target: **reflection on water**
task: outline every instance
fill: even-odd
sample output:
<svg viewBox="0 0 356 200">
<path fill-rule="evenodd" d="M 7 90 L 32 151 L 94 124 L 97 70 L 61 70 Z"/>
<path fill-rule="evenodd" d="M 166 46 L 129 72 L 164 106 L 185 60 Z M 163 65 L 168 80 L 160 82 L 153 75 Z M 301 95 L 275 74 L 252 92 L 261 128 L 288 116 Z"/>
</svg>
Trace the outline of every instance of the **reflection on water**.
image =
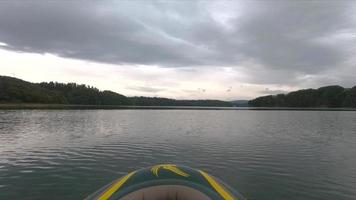
<svg viewBox="0 0 356 200">
<path fill-rule="evenodd" d="M 343 200 L 356 198 L 356 112 L 328 111 L 263 111 L 231 110 L 56 110 L 49 111 L 0 111 L 0 199 L 80 199 L 107 183 L 131 170 L 160 163 L 176 163 L 203 169 L 225 181 L 250 199 L 262 200 L 292 199 L 334 199 Z"/>
</svg>

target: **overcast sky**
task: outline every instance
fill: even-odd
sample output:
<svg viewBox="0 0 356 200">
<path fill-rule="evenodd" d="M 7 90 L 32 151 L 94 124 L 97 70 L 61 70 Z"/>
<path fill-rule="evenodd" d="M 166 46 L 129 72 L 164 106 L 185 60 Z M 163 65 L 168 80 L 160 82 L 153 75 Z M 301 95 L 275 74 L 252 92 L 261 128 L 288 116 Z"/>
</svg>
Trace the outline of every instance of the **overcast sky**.
<svg viewBox="0 0 356 200">
<path fill-rule="evenodd" d="M 34 82 L 49 81 L 85 83 L 103 89 L 112 90 L 129 96 L 138 95 L 167 97 L 183 99 L 219 99 L 224 100 L 249 99 L 257 96 L 285 92 L 302 88 L 317 87 L 336 84 L 348 87 L 356 85 L 356 3 L 352 1 L 219 1 L 45 1 L 6 1 L 0 1 L 0 75 L 13 76 Z"/>
</svg>

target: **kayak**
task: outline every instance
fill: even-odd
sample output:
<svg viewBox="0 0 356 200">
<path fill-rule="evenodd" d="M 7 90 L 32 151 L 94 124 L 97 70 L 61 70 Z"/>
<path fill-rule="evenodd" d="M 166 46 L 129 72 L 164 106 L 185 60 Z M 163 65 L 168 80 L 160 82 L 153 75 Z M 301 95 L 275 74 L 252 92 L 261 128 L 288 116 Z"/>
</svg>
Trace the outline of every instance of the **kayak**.
<svg viewBox="0 0 356 200">
<path fill-rule="evenodd" d="M 246 200 L 243 196 L 218 179 L 203 171 L 184 166 L 180 166 L 172 164 L 163 164 L 134 171 L 122 177 L 103 187 L 86 198 L 86 200 L 167 200 Z"/>
</svg>

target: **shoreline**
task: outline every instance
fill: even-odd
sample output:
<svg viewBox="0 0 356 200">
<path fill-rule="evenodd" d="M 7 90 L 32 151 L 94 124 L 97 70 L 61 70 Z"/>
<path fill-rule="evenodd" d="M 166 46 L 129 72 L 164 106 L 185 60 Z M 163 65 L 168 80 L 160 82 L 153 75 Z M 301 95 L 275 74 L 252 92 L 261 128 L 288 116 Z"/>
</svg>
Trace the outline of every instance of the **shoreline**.
<svg viewBox="0 0 356 200">
<path fill-rule="evenodd" d="M 114 105 L 87 105 L 65 104 L 20 104 L 9 104 L 3 103 L 5 104 L 0 104 L 0 110 L 122 110 L 127 109 L 150 110 L 249 110 L 270 111 L 274 110 L 285 111 L 356 111 L 356 108 L 307 108 L 285 107 L 221 107 L 199 106 L 136 106 Z"/>
</svg>

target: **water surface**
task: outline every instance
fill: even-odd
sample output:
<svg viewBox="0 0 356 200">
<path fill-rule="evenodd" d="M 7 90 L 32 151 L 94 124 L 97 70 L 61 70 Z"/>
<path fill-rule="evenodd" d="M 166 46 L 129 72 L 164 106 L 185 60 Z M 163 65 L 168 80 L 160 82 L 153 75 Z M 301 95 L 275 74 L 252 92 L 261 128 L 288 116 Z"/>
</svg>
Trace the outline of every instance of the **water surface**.
<svg viewBox="0 0 356 200">
<path fill-rule="evenodd" d="M 264 111 L 242 110 L 15 110 L 0 111 L 0 199 L 81 199 L 103 185 L 124 174 L 135 169 L 161 163 L 175 163 L 203 169 L 220 178 L 239 191 L 249 199 L 256 200 L 297 199 L 310 200 L 328 199 L 349 200 L 356 199 L 356 112 L 330 111 Z"/>
</svg>

